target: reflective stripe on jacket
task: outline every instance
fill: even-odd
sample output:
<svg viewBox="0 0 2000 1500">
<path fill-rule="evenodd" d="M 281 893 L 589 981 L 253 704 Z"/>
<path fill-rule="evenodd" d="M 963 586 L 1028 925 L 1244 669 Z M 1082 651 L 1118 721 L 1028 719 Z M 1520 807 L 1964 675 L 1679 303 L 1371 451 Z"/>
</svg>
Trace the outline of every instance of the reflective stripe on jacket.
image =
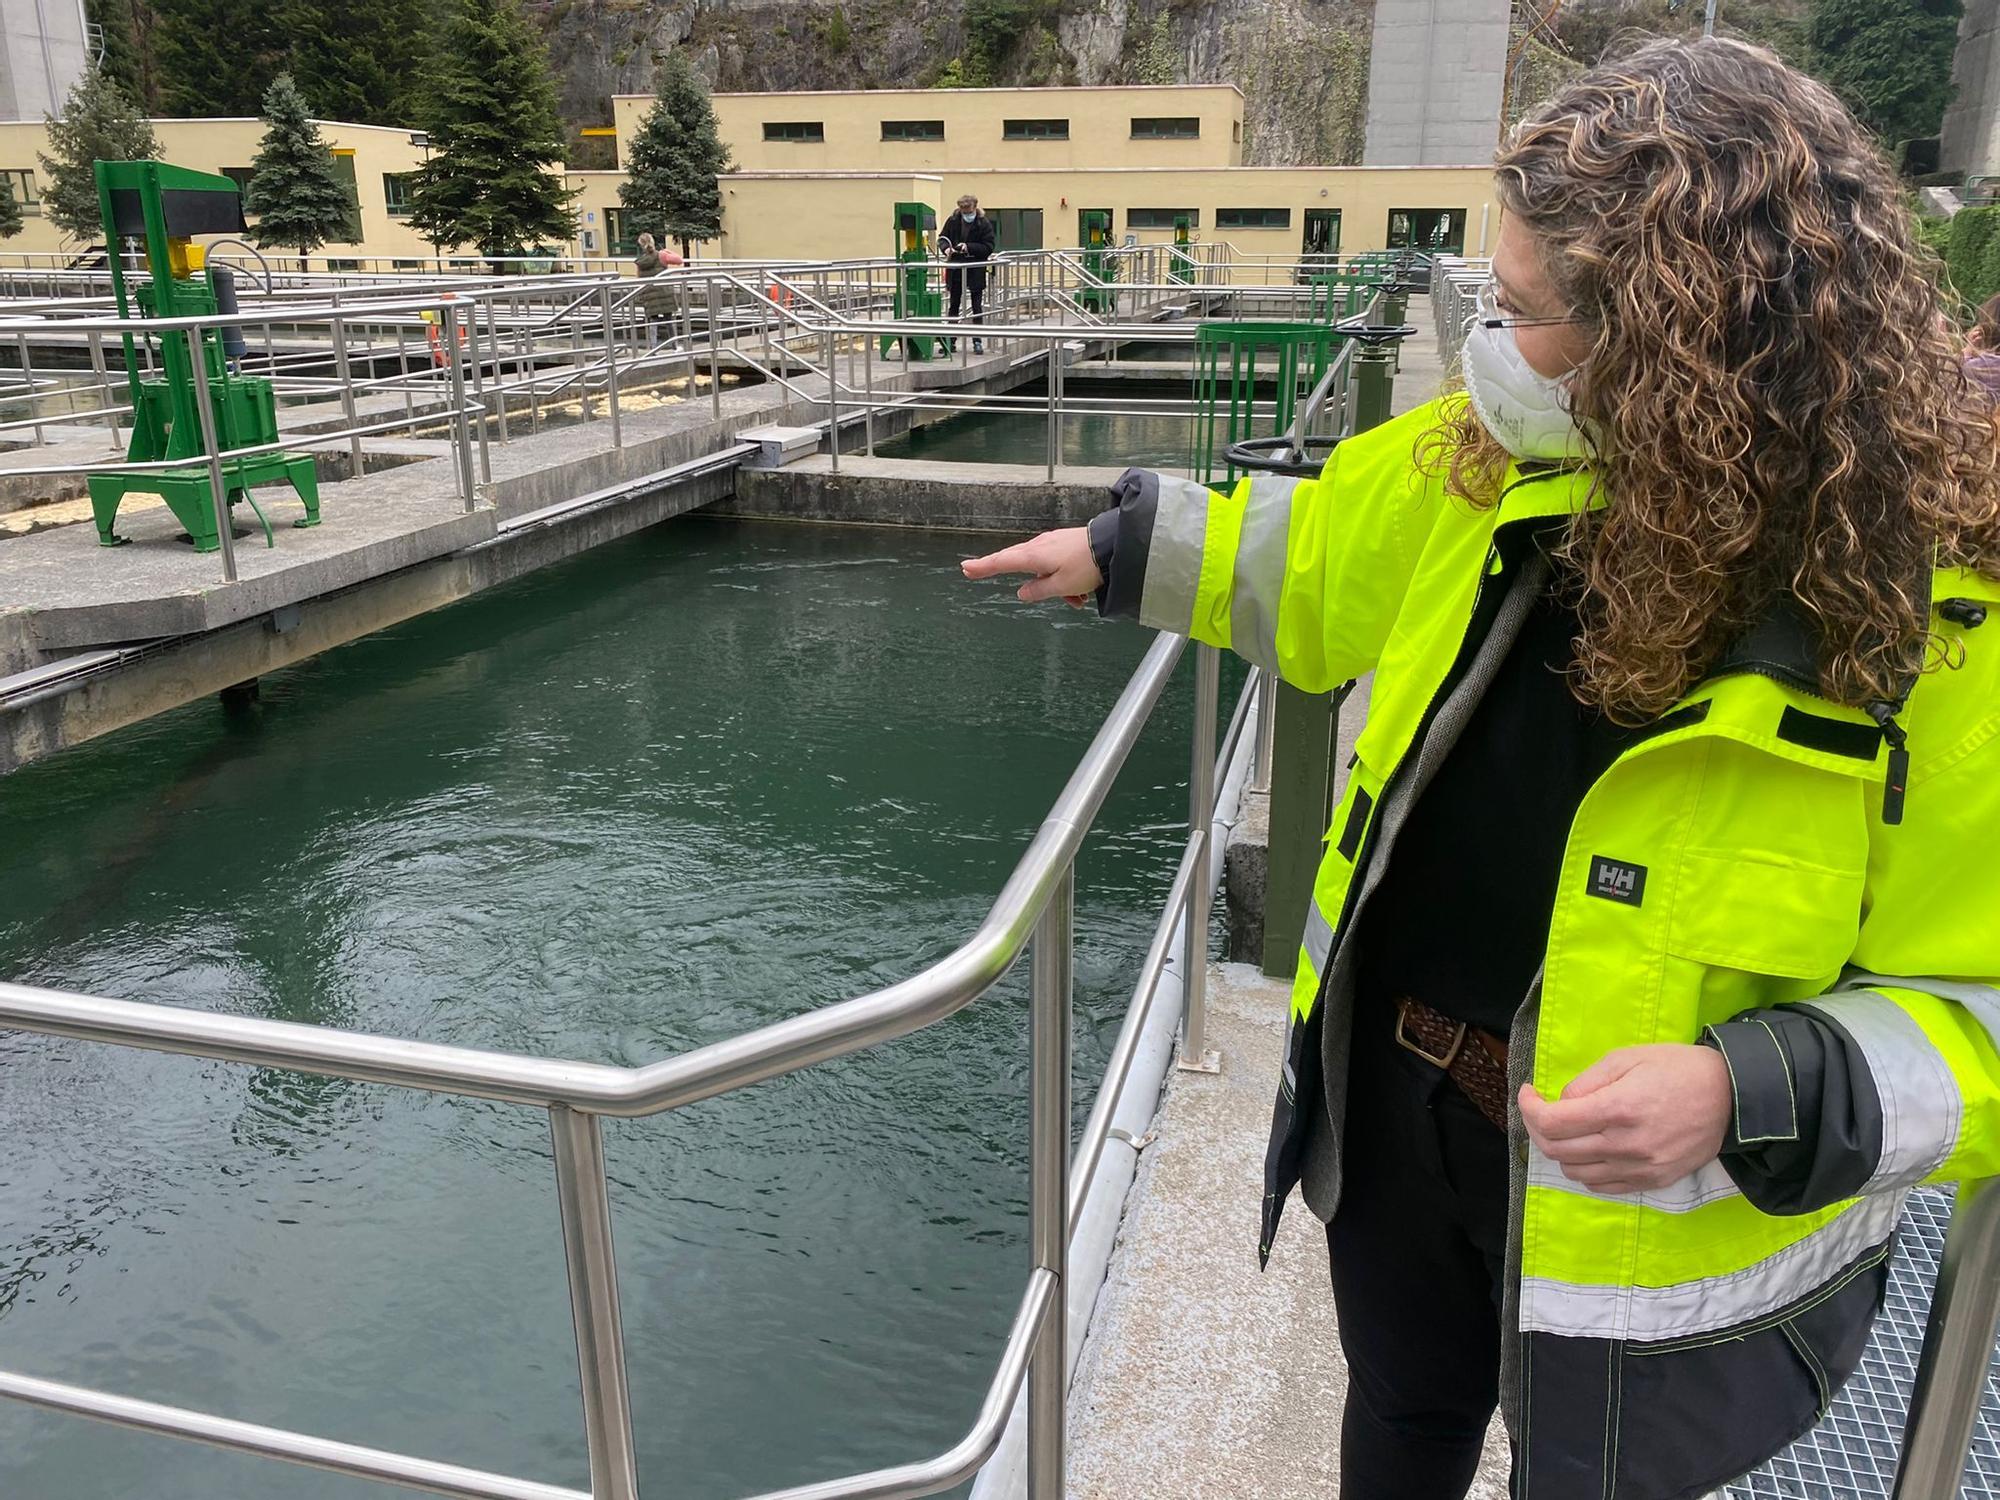
<svg viewBox="0 0 2000 1500">
<path fill-rule="evenodd" d="M 1663 1190 L 1610 1196 L 1579 1187 L 1531 1147 L 1516 1117 L 1502 1400 L 1526 1500 L 1664 1500 L 1703 1493 L 1754 1466 L 1814 1423 L 1860 1358 L 1905 1192 L 1914 1184 L 2000 1172 L 2000 885 L 1990 853 L 2000 833 L 2000 618 L 1982 632 L 1964 607 L 1933 618 L 1956 663 L 1918 676 L 1888 731 L 1908 752 L 1900 775 L 1878 719 L 1818 697 L 1811 640 L 1782 618 L 1753 633 L 1589 788 L 1571 824 L 1539 983 L 1516 1020 L 1510 1065 L 1548 1097 L 1616 1047 L 1706 1039 L 1728 1058 L 1738 1101 L 1726 1158 Z M 1092 539 L 1109 560 L 1102 608 L 1232 649 L 1311 693 L 1372 671 L 1369 714 L 1320 865 L 1300 957 L 1267 1171 L 1262 1253 L 1268 1255 L 1284 1200 L 1303 1175 L 1309 1207 L 1330 1219 L 1339 1198 L 1338 1145 L 1309 1140 L 1316 1117 L 1342 1130 L 1353 995 L 1348 935 L 1406 811 L 1476 703 L 1546 567 L 1532 542 L 1596 499 L 1587 473 L 1510 468 L 1496 507 L 1470 509 L 1412 464 L 1413 444 L 1440 416 L 1432 405 L 1343 443 L 1317 480 L 1253 476 L 1223 495 L 1191 481 L 1133 470 Z M 1992 582 L 1952 569 L 1933 578 L 1934 601 L 2000 602 Z"/>
</svg>

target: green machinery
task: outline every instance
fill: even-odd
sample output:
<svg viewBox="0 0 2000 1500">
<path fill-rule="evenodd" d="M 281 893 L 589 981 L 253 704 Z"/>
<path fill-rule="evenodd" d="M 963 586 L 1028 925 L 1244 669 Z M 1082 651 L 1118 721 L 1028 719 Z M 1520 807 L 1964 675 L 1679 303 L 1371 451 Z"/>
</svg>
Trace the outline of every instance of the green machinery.
<svg viewBox="0 0 2000 1500">
<path fill-rule="evenodd" d="M 898 321 L 942 317 L 942 295 L 932 287 L 930 263 L 937 224 L 935 209 L 922 203 L 906 202 L 894 205 L 896 258 L 901 264 L 894 295 L 894 316 Z M 889 357 L 900 341 L 906 360 L 929 360 L 937 353 L 939 340 L 930 335 L 884 336 L 880 342 L 882 356 Z"/>
<path fill-rule="evenodd" d="M 1080 226 L 1083 243 L 1081 261 L 1086 280 L 1078 294 L 1078 305 L 1087 312 L 1116 315 L 1116 294 L 1110 285 L 1117 280 L 1117 261 L 1111 253 L 1111 213 L 1105 210 L 1087 210 L 1080 213 Z"/>
<path fill-rule="evenodd" d="M 1170 257 L 1169 273 L 1172 279 L 1184 283 L 1191 283 L 1194 278 L 1195 265 L 1192 252 L 1192 232 L 1191 217 L 1186 214 L 1177 214 L 1174 219 L 1173 244 L 1176 253 Z"/>
<path fill-rule="evenodd" d="M 199 369 L 185 330 L 165 330 L 153 343 L 157 374 L 142 366 L 138 344 L 129 332 L 122 341 L 135 426 L 126 457 L 130 463 L 190 460 L 186 466 L 140 473 L 114 472 L 90 474 L 88 486 L 101 546 L 122 544 L 112 528 L 123 496 L 134 491 L 159 494 L 202 553 L 220 547 L 217 505 L 195 380 L 205 387 L 218 451 L 270 444 L 279 438 L 272 382 L 237 373 L 244 348 L 240 329 L 203 329 L 199 336 Z M 118 315 L 129 319 L 134 300 L 142 317 L 184 318 L 236 311 L 233 276 L 225 268 L 210 268 L 196 234 L 241 234 L 246 230 L 238 187 L 230 178 L 157 162 L 96 162 L 95 171 Z M 319 524 L 316 468 L 311 456 L 268 452 L 219 460 L 227 502 L 249 501 L 272 545 L 271 525 L 249 494 L 253 485 L 289 481 L 307 511 L 298 527 Z M 120 248 L 128 238 L 143 238 L 149 279 L 129 293 Z"/>
</svg>

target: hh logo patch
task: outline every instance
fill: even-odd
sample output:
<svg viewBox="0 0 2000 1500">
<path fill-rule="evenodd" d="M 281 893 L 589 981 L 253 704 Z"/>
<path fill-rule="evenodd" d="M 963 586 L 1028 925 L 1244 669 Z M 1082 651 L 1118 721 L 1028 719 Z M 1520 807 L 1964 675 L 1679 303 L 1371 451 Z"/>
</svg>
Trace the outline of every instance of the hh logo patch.
<svg viewBox="0 0 2000 1500">
<path fill-rule="evenodd" d="M 1590 868 L 1589 894 L 1634 906 L 1642 904 L 1647 871 L 1645 867 L 1615 860 L 1602 856 L 1594 856 Z"/>
</svg>

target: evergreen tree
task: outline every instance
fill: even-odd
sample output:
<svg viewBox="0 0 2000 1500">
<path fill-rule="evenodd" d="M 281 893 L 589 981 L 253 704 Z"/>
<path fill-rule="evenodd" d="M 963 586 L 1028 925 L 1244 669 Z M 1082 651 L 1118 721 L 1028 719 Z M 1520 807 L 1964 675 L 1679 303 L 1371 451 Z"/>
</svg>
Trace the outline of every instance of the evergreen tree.
<svg viewBox="0 0 2000 1500">
<path fill-rule="evenodd" d="M 436 246 L 471 243 L 488 255 L 504 255 L 547 239 L 566 240 L 573 232 L 572 194 L 549 169 L 561 163 L 565 146 L 555 87 L 541 40 L 521 14 L 518 0 L 453 0 L 438 49 L 429 93 L 421 114 L 434 154 L 412 177 L 410 222 Z"/>
<path fill-rule="evenodd" d="M 139 49 L 134 11 L 131 0 L 87 0 L 88 19 L 101 28 L 104 40 L 103 56 L 100 65 L 104 73 L 131 99 L 143 102 L 145 81 Z"/>
<path fill-rule="evenodd" d="M 691 253 L 691 241 L 717 239 L 721 229 L 722 200 L 717 176 L 732 165 L 727 147 L 720 139 L 714 112 L 706 89 L 680 52 L 668 52 L 662 60 L 656 82 L 656 102 L 643 121 L 629 151 L 628 180 L 618 189 L 621 202 L 635 226 L 660 230 L 680 242 L 684 256 Z"/>
<path fill-rule="evenodd" d="M 266 82 L 283 67 L 284 49 L 272 7 L 264 0 L 150 0 L 156 23 L 153 38 L 157 67 L 160 112 L 171 117 L 245 117 L 259 114 Z M 368 46 L 374 39 L 357 35 L 356 45 Z"/>
<path fill-rule="evenodd" d="M 23 227 L 23 212 L 14 195 L 10 184 L 0 180 L 0 239 L 9 238 L 19 233 Z"/>
<path fill-rule="evenodd" d="M 157 160 L 162 152 L 149 122 L 101 71 L 92 67 L 70 88 L 61 118 L 44 117 L 52 154 L 36 153 L 49 183 L 41 201 L 46 216 L 69 237 L 95 242 L 104 232 L 92 163 L 98 160 Z"/>
<path fill-rule="evenodd" d="M 313 111 L 323 119 L 406 127 L 414 116 L 414 82 L 428 64 L 426 44 L 429 22 L 427 0 L 291 0 L 280 7 L 283 31 L 290 41 L 290 70 Z"/>
<path fill-rule="evenodd" d="M 344 184 L 335 174 L 332 155 L 308 111 L 306 101 L 288 73 L 277 76 L 263 100 L 266 131 L 254 159 L 244 207 L 258 218 L 253 232 L 260 247 L 297 247 L 303 271 L 311 251 L 329 242 L 352 239 L 356 205 Z"/>
<path fill-rule="evenodd" d="M 1868 127 L 1887 144 L 1937 135 L 1952 92 L 1950 79 L 1962 6 L 1959 0 L 1814 0 L 1808 31 L 1811 69 L 1837 91 Z"/>
</svg>

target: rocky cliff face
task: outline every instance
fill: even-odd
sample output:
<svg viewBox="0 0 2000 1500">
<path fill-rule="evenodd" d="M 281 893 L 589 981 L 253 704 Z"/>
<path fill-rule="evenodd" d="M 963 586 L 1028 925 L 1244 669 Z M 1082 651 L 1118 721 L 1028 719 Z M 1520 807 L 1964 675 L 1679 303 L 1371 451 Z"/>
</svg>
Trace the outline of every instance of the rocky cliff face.
<svg viewBox="0 0 2000 1500">
<path fill-rule="evenodd" d="M 1236 82 L 1246 95 L 1246 161 L 1258 165 L 1335 164 L 1359 160 L 1365 119 L 1369 0 L 553 0 L 542 13 L 567 117 L 577 124 L 609 123 L 609 95 L 649 90 L 656 58 L 669 47 L 689 47 L 698 69 L 714 88 L 732 90 L 949 86 L 953 84 L 1075 84 Z"/>
</svg>

